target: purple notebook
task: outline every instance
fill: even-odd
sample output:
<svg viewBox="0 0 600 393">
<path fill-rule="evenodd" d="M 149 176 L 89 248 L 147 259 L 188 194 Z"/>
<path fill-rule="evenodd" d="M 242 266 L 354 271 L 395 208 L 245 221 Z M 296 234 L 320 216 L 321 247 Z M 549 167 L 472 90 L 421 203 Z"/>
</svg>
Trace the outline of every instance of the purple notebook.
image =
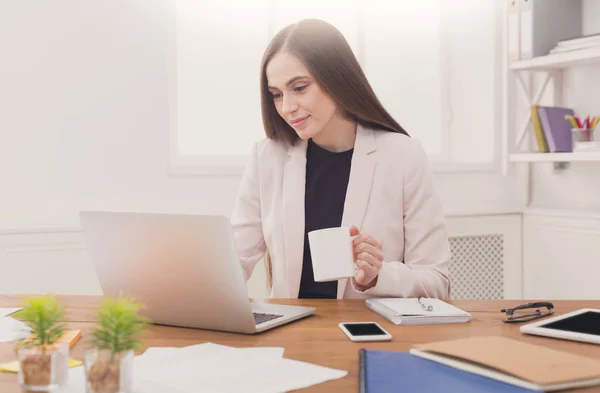
<svg viewBox="0 0 600 393">
<path fill-rule="evenodd" d="M 556 107 L 552 107 L 538 106 L 538 112 L 545 137 L 547 141 L 550 152 L 573 152 L 571 124 L 569 122 L 565 117 L 567 115 L 574 115 L 574 111 L 570 108 Z"/>
</svg>

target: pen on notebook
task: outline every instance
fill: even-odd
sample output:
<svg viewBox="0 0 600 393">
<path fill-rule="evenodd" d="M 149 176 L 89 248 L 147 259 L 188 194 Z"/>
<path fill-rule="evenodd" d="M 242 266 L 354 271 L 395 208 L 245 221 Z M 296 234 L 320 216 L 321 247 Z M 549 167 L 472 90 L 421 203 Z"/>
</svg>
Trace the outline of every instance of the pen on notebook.
<svg viewBox="0 0 600 393">
<path fill-rule="evenodd" d="M 422 309 L 429 312 L 433 310 L 433 306 L 429 304 L 430 305 L 427 305 L 421 301 L 422 297 L 420 297 L 416 300 L 420 303 Z"/>
</svg>

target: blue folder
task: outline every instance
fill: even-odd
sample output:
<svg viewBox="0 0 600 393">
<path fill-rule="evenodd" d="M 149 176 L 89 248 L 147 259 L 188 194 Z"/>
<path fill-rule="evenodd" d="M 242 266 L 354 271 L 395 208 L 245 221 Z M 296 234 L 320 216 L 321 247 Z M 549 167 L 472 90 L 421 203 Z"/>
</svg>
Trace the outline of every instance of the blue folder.
<svg viewBox="0 0 600 393">
<path fill-rule="evenodd" d="M 359 356 L 360 393 L 380 393 L 395 392 L 410 393 L 414 392 L 425 393 L 433 392 L 438 393 L 442 392 L 447 393 L 525 393 L 538 392 L 534 390 L 527 389 L 464 371 L 413 355 L 408 352 L 392 351 L 382 351 L 361 349 Z"/>
</svg>

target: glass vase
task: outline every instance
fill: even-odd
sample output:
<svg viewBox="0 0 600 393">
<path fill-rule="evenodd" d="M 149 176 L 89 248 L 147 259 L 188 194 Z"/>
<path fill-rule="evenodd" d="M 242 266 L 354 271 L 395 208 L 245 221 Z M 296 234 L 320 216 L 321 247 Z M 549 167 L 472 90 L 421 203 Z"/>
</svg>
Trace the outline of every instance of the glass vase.
<svg viewBox="0 0 600 393">
<path fill-rule="evenodd" d="M 87 351 L 84 355 L 84 362 L 86 381 L 86 393 L 131 393 L 133 381 L 134 355 L 134 351 L 126 351 L 118 353 L 111 357 L 111 351 L 103 349 L 94 348 Z"/>
<path fill-rule="evenodd" d="M 38 346 L 18 348 L 17 354 L 19 363 L 18 376 L 18 380 L 21 387 L 24 391 L 45 392 L 51 392 L 57 390 L 65 385 L 67 381 L 68 372 L 69 350 L 68 343 L 64 342 L 43 348 Z"/>
<path fill-rule="evenodd" d="M 594 136 L 593 129 L 585 128 L 573 128 L 572 131 L 573 135 L 572 139 L 574 143 L 577 142 L 589 142 L 594 140 Z"/>
</svg>

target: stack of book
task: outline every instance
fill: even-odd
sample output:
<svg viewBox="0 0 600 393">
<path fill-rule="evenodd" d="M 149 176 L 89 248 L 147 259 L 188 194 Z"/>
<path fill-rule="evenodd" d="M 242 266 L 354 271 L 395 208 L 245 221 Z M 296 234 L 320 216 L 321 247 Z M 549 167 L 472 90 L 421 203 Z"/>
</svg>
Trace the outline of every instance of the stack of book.
<svg viewBox="0 0 600 393">
<path fill-rule="evenodd" d="M 548 53 L 552 54 L 561 53 L 579 50 L 596 48 L 600 49 L 600 34 L 592 34 L 594 35 L 589 35 L 567 40 L 559 41 L 557 45 Z"/>
<path fill-rule="evenodd" d="M 414 392 L 427 393 L 432 392 L 483 393 L 534 393 L 594 386 L 600 386 L 600 360 L 521 341 L 497 336 L 474 337 L 420 344 L 412 347 L 409 351 L 399 351 L 368 349 L 364 348 L 359 351 L 359 384 L 361 393 L 396 392 Z"/>
</svg>

